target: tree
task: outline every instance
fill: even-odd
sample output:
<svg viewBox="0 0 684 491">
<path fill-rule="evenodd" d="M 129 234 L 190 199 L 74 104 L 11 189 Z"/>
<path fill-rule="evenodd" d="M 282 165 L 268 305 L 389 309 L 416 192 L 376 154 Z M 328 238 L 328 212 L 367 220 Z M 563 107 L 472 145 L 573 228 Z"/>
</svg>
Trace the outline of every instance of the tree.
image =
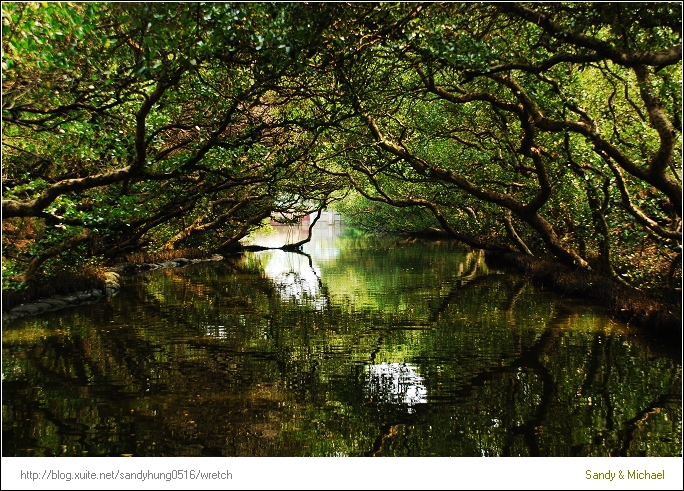
<svg viewBox="0 0 684 491">
<path fill-rule="evenodd" d="M 341 173 L 346 174 L 364 196 L 396 206 L 418 206 L 431 211 L 441 227 L 459 239 L 481 248 L 515 248 L 527 254 L 550 254 L 569 266 L 598 270 L 621 282 L 633 272 L 634 255 L 655 254 L 639 264 L 635 285 L 645 285 L 648 274 L 666 284 L 681 263 L 681 130 L 678 97 L 681 86 L 681 51 L 678 6 L 553 4 L 530 7 L 514 4 L 432 4 L 415 21 L 381 43 L 349 55 L 339 52 L 331 69 L 359 123 L 347 149 Z"/>
<path fill-rule="evenodd" d="M 5 277 L 28 281 L 44 262 L 78 246 L 89 247 L 80 253 L 112 258 L 143 247 L 172 248 L 183 244 L 202 245 L 211 251 L 228 247 L 252 230 L 274 211 L 297 209 L 301 215 L 326 203 L 334 188 L 328 175 L 321 179 L 301 169 L 312 142 L 311 136 L 293 128 L 286 109 L 289 101 L 273 90 L 281 78 L 292 75 L 306 58 L 306 45 L 312 33 L 291 20 L 299 6 L 281 7 L 263 4 L 49 4 L 8 4 L 4 7 L 3 134 L 3 224 L 6 236 L 3 266 L 10 266 Z"/>
<path fill-rule="evenodd" d="M 681 280 L 681 10 L 679 4 L 312 4 L 7 4 L 3 9 L 3 183 L 4 279 L 26 280 L 71 250 L 76 259 L 91 256 L 111 259 L 131 251 L 201 247 L 208 251 L 228 248 L 278 210 L 295 217 L 323 208 L 352 188 L 357 199 L 345 208 L 385 213 L 388 230 L 441 230 L 475 248 L 551 256 L 565 265 L 606 275 L 635 287 L 678 286 Z"/>
</svg>

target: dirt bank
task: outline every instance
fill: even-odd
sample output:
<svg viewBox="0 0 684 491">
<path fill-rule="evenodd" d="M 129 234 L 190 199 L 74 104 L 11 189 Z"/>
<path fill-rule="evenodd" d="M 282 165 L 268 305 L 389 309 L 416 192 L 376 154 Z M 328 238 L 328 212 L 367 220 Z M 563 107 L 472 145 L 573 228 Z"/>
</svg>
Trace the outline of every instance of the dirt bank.
<svg viewBox="0 0 684 491">
<path fill-rule="evenodd" d="M 513 268 L 529 277 L 536 286 L 554 291 L 569 297 L 590 299 L 604 305 L 610 315 L 635 327 L 662 332 L 682 333 L 681 292 L 650 292 L 631 289 L 603 276 L 581 270 L 573 270 L 549 259 L 532 257 L 514 253 L 485 252 L 485 259 L 490 266 Z"/>
</svg>

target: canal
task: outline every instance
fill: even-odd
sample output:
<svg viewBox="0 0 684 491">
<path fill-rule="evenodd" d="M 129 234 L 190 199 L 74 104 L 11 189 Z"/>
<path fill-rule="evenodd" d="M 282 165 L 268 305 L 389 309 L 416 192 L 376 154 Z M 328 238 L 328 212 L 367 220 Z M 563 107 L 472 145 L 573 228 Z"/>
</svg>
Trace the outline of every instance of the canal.
<svg viewBox="0 0 684 491">
<path fill-rule="evenodd" d="M 680 353 L 655 348 L 625 325 L 610 319 L 599 306 L 538 289 L 518 273 L 488 266 L 482 254 L 452 242 L 369 237 L 339 226 L 317 225 L 313 239 L 300 253 L 268 250 L 227 257 L 224 261 L 190 265 L 181 269 L 162 269 L 124 279 L 121 294 L 99 303 L 21 319 L 3 326 L 3 456 L 681 456 L 682 386 Z M 256 238 L 252 242 L 273 247 L 298 240 L 303 230 L 279 226 L 273 233 Z"/>
</svg>

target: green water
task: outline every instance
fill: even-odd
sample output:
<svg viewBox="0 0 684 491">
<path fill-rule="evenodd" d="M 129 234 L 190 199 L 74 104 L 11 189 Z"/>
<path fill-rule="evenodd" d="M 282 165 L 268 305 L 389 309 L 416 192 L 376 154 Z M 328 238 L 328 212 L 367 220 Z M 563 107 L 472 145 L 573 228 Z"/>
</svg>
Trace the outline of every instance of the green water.
<svg viewBox="0 0 684 491">
<path fill-rule="evenodd" d="M 307 255 L 277 251 L 249 253 L 217 263 L 202 263 L 175 270 L 160 270 L 125 279 L 121 294 L 103 302 L 24 319 L 3 326 L 3 456 L 89 455 L 182 456 L 500 456 L 681 456 L 681 358 L 651 346 L 621 324 L 607 318 L 600 307 L 540 291 L 519 275 L 488 267 L 480 254 L 451 243 L 355 237 L 334 227 L 318 227 L 314 240 L 303 248 Z M 294 232 L 290 230 L 262 239 L 271 244 Z"/>
</svg>

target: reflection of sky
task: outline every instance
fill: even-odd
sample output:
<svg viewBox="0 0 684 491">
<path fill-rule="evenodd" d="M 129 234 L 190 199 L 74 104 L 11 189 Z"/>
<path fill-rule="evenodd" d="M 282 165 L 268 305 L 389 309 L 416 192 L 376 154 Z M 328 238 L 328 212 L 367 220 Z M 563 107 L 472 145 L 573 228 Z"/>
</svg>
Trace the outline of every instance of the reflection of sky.
<svg viewBox="0 0 684 491">
<path fill-rule="evenodd" d="M 340 250 L 336 243 L 342 229 L 337 226 L 330 226 L 326 224 L 321 225 L 317 224 L 313 230 L 311 241 L 303 246 L 303 252 L 311 255 L 313 260 L 317 262 L 326 262 L 337 258 L 340 254 Z"/>
<path fill-rule="evenodd" d="M 407 363 L 384 363 L 376 365 L 370 365 L 366 367 L 366 384 L 364 388 L 367 397 L 375 402 L 395 404 L 408 406 L 408 412 L 413 413 L 415 404 L 426 403 L 427 390 L 423 383 L 423 378 L 419 375 L 415 366 Z"/>
<path fill-rule="evenodd" d="M 320 269 L 314 265 L 309 265 L 309 258 L 300 254 L 278 250 L 271 250 L 254 253 L 265 258 L 264 274 L 273 281 L 283 300 L 300 300 L 306 297 L 312 299 L 318 296 L 320 287 L 319 283 Z"/>
<path fill-rule="evenodd" d="M 273 281 L 283 300 L 300 300 L 305 299 L 317 309 L 322 309 L 327 303 L 327 299 L 320 294 L 320 278 L 321 272 L 317 263 L 329 261 L 339 256 L 339 249 L 336 243 L 336 239 L 340 234 L 341 230 L 340 226 L 330 226 L 325 223 L 314 226 L 311 241 L 303 245 L 302 252 L 311 256 L 311 263 L 306 255 L 274 249 L 256 252 L 256 256 L 261 258 L 264 266 L 264 274 Z M 291 244 L 306 238 L 309 227 L 273 226 L 273 233 L 255 234 L 246 243 L 268 247 L 280 247 L 286 244 Z"/>
<path fill-rule="evenodd" d="M 339 236 L 342 230 L 341 226 L 331 226 L 325 223 L 317 223 L 314 227 L 311 241 L 303 245 L 302 250 L 303 252 L 311 255 L 314 262 L 325 262 L 339 257 L 339 247 L 337 247 L 336 240 Z M 306 238 L 308 234 L 308 226 L 274 226 L 272 232 L 262 233 L 257 233 L 243 240 L 245 244 L 267 247 L 282 247 L 283 245 L 295 243 Z"/>
</svg>

